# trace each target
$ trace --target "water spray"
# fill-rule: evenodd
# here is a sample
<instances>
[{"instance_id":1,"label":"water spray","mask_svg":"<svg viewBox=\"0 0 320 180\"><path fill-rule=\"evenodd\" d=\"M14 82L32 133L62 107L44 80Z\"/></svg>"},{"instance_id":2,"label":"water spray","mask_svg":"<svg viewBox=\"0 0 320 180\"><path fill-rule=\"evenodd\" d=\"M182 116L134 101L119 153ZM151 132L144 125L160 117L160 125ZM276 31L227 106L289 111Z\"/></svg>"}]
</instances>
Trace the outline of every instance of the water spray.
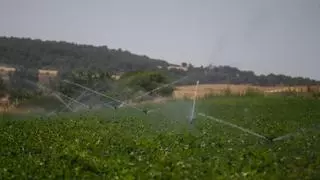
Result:
<instances>
[{"instance_id":1,"label":"water spray","mask_svg":"<svg viewBox=\"0 0 320 180\"><path fill-rule=\"evenodd\" d=\"M27 80L23 80L26 82L41 89L41 90L50 92L51 93L63 104L64 104L66 108L72 112L73 112L73 109L69 106L71 105L67 103L60 97L62 96L70 100L71 101L75 102L87 108L88 108L88 106L68 96L63 94L64 93L57 92L51 89L46 87L43 85L34 83L34 82ZM56 112L54 111L53 111L48 114L50 116Z\"/></svg>"},{"instance_id":2,"label":"water spray","mask_svg":"<svg viewBox=\"0 0 320 180\"><path fill-rule=\"evenodd\" d=\"M125 101L128 101L126 102L141 98L150 94L151 93L161 89L177 83L189 77L187 76L185 76L181 78L170 83L166 84L163 85L149 91L148 91L145 93L141 95L135 97ZM142 112L146 114L158 111L159 109L160 111L159 107L158 109L151 110L145 109L142 110ZM119 105L119 108L124 107L126 107L124 106L129 104L122 103L120 107Z\"/></svg>"},{"instance_id":3,"label":"water spray","mask_svg":"<svg viewBox=\"0 0 320 180\"><path fill-rule=\"evenodd\" d=\"M302 128L298 130L295 132L286 134L272 139L272 141L279 141L288 139L292 137L296 136L301 133L305 133L307 131L313 130L319 128L319 125L315 125L310 128Z\"/></svg>"},{"instance_id":4,"label":"water spray","mask_svg":"<svg viewBox=\"0 0 320 180\"><path fill-rule=\"evenodd\" d=\"M194 95L193 102L192 106L191 113L189 121L189 123L192 123L195 118L194 116L196 104L197 96L198 88L199 84L199 80L198 80L195 87Z\"/></svg>"},{"instance_id":5,"label":"water spray","mask_svg":"<svg viewBox=\"0 0 320 180\"><path fill-rule=\"evenodd\" d=\"M147 114L159 111L160 109L161 108L157 108L155 109L147 110L146 113Z\"/></svg>"},{"instance_id":6,"label":"water spray","mask_svg":"<svg viewBox=\"0 0 320 180\"><path fill-rule=\"evenodd\" d=\"M89 106L74 99L68 96L61 93L56 93L59 94L61 96L65 97L71 101L79 104L88 109L89 109ZM68 105L71 105L69 102Z\"/></svg>"},{"instance_id":7,"label":"water spray","mask_svg":"<svg viewBox=\"0 0 320 180\"><path fill-rule=\"evenodd\" d=\"M155 109L147 110L149 109L143 109L143 113L147 114L146 115L150 113L155 112L159 110L159 108Z\"/></svg>"},{"instance_id":8,"label":"water spray","mask_svg":"<svg viewBox=\"0 0 320 180\"><path fill-rule=\"evenodd\" d=\"M141 95L135 97L130 100L132 100L136 99L141 98L150 94L151 93L161 89L177 83L187 78L189 76L185 76L177 80L167 84L165 84L156 88L145 93Z\"/></svg>"},{"instance_id":9,"label":"water spray","mask_svg":"<svg viewBox=\"0 0 320 180\"><path fill-rule=\"evenodd\" d=\"M77 98L74 99L80 102L80 99L86 95L87 91L83 91ZM71 101L67 104L71 106L73 103L73 101ZM64 111L66 107L65 107L60 111Z\"/></svg>"},{"instance_id":10,"label":"water spray","mask_svg":"<svg viewBox=\"0 0 320 180\"><path fill-rule=\"evenodd\" d=\"M268 138L260 134L256 133L252 131L239 126L223 120L215 118L211 116L206 115L203 113L198 113L198 115L199 115L206 118L216 121L216 122L224 124L229 126L240 130L247 133L260 138L268 141L273 141Z\"/></svg>"},{"instance_id":11,"label":"water spray","mask_svg":"<svg viewBox=\"0 0 320 180\"><path fill-rule=\"evenodd\" d=\"M158 110L150 110L142 109L138 108L118 99L111 97L99 92L87 87L77 83L66 80L63 80L63 82L77 86L82 88L88 91L92 92L96 94L112 100L121 104L116 107L112 107L115 109L120 108L127 106L128 106L137 110L141 111L146 114L157 111ZM185 76L177 80L172 82L158 87L143 94L139 96L135 97L129 100L132 100L140 98L148 95L151 93L161 89L177 83L187 78L189 76Z\"/></svg>"},{"instance_id":12,"label":"water spray","mask_svg":"<svg viewBox=\"0 0 320 180\"><path fill-rule=\"evenodd\" d=\"M92 89L77 83L66 80L63 80L63 82L77 86L82 88L86 90L101 96L106 98L109 99L110 99L121 104L126 104L126 103L120 100L114 98L110 96L108 96L100 92L96 91ZM129 106L137 110L142 111L144 110L141 109L133 106Z\"/></svg>"},{"instance_id":13,"label":"water spray","mask_svg":"<svg viewBox=\"0 0 320 180\"><path fill-rule=\"evenodd\" d=\"M87 90L83 90L79 96L74 99L77 100L79 103L80 101L80 100L93 94L95 93L89 92ZM70 100L69 105L72 105L73 103L73 101L71 101ZM67 108L64 108L60 111L63 111ZM85 105L88 107L89 110L91 108L87 105ZM94 86L95 86L99 83L95 83Z\"/></svg>"},{"instance_id":14,"label":"water spray","mask_svg":"<svg viewBox=\"0 0 320 180\"><path fill-rule=\"evenodd\" d=\"M89 108L88 106L78 101L77 100L70 97L60 92L57 92L44 86L44 85L39 84L37 85L43 89L45 89L49 91L49 90L52 91L55 96L59 96L61 98L60 96L62 96L68 99L73 102L77 103L85 107L85 108ZM65 103L66 107L70 106L70 104L66 104Z\"/></svg>"},{"instance_id":15,"label":"water spray","mask_svg":"<svg viewBox=\"0 0 320 180\"><path fill-rule=\"evenodd\" d=\"M71 107L67 105L67 103L58 95L54 93L54 96L62 103L71 111L73 111ZM37 87L38 88L42 89L42 90L46 89L44 90L48 90L48 88L46 88L40 85L28 80L23 80L26 82L29 84L30 84ZM51 111L50 115L52 113Z\"/></svg>"},{"instance_id":16,"label":"water spray","mask_svg":"<svg viewBox=\"0 0 320 180\"><path fill-rule=\"evenodd\" d=\"M65 107L67 107L72 113L73 111L73 109L61 98L58 94L54 93L53 94L59 101L65 105Z\"/></svg>"},{"instance_id":17,"label":"water spray","mask_svg":"<svg viewBox=\"0 0 320 180\"><path fill-rule=\"evenodd\" d=\"M277 137L272 139L272 141L279 141L287 139L289 139L289 138L294 136L298 134L299 133L288 133L288 134Z\"/></svg>"}]
</instances>

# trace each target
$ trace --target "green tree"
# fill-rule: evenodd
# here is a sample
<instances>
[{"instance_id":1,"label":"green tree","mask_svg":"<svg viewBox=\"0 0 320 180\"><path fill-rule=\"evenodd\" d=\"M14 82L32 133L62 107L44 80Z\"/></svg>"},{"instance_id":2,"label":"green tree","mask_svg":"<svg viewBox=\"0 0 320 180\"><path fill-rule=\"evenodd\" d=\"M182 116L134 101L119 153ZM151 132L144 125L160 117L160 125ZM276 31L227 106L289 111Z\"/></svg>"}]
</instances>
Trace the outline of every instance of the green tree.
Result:
<instances>
[{"instance_id":1,"label":"green tree","mask_svg":"<svg viewBox=\"0 0 320 180\"><path fill-rule=\"evenodd\" d=\"M6 86L2 78L0 76L0 97L3 97L5 94L7 90Z\"/></svg>"},{"instance_id":2,"label":"green tree","mask_svg":"<svg viewBox=\"0 0 320 180\"><path fill-rule=\"evenodd\" d=\"M183 67L187 67L189 65L185 62L182 62L181 65Z\"/></svg>"},{"instance_id":3,"label":"green tree","mask_svg":"<svg viewBox=\"0 0 320 180\"><path fill-rule=\"evenodd\" d=\"M141 72L137 73L128 77L129 79L128 85L136 90L151 91L155 89L168 83L168 77L161 73L157 72ZM157 94L162 96L166 96L171 95L173 91L173 87L169 86L159 89L159 90L152 93L150 94Z\"/></svg>"}]
</instances>

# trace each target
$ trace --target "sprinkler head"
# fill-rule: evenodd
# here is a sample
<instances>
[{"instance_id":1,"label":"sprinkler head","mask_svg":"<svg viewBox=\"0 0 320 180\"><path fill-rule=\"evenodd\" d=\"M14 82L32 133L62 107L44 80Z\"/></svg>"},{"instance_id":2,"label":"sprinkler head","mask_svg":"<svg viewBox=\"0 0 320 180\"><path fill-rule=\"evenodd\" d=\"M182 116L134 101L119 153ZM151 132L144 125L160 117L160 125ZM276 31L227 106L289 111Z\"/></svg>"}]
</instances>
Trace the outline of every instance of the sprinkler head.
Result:
<instances>
[{"instance_id":1,"label":"sprinkler head","mask_svg":"<svg viewBox=\"0 0 320 180\"><path fill-rule=\"evenodd\" d=\"M269 142L275 142L275 138L267 138L266 140Z\"/></svg>"},{"instance_id":2,"label":"sprinkler head","mask_svg":"<svg viewBox=\"0 0 320 180\"><path fill-rule=\"evenodd\" d=\"M118 107L119 108L123 107L124 105L123 101Z\"/></svg>"},{"instance_id":3,"label":"sprinkler head","mask_svg":"<svg viewBox=\"0 0 320 180\"><path fill-rule=\"evenodd\" d=\"M148 114L149 110L145 109L143 109L142 112L146 114Z\"/></svg>"},{"instance_id":4,"label":"sprinkler head","mask_svg":"<svg viewBox=\"0 0 320 180\"><path fill-rule=\"evenodd\" d=\"M265 137L268 142L275 142L276 137L274 136L267 136Z\"/></svg>"},{"instance_id":5,"label":"sprinkler head","mask_svg":"<svg viewBox=\"0 0 320 180\"><path fill-rule=\"evenodd\" d=\"M193 122L197 119L194 117L191 119L192 121Z\"/></svg>"},{"instance_id":6,"label":"sprinkler head","mask_svg":"<svg viewBox=\"0 0 320 180\"><path fill-rule=\"evenodd\" d=\"M188 117L190 124L194 124L193 123L196 119L196 117L189 117L191 116Z\"/></svg>"}]
</instances>

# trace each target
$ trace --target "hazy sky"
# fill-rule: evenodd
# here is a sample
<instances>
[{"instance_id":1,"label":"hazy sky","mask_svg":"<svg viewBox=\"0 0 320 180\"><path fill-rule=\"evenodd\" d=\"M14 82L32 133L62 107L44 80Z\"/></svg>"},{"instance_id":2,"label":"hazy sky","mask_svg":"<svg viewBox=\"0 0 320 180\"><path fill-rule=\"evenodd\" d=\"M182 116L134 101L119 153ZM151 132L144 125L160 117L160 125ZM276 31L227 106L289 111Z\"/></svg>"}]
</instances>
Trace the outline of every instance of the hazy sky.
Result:
<instances>
[{"instance_id":1,"label":"hazy sky","mask_svg":"<svg viewBox=\"0 0 320 180\"><path fill-rule=\"evenodd\" d=\"M59 40L98 45L106 45L111 48L121 48L139 54L144 54L150 57L163 59L173 63L190 62L196 65L206 65L210 63L214 65L231 65L246 70L254 70L257 74L264 73L283 73L288 75L305 76L320 79L320 0L89 0L0 0L0 36L12 36L38 38L48 40Z\"/></svg>"}]
</instances>

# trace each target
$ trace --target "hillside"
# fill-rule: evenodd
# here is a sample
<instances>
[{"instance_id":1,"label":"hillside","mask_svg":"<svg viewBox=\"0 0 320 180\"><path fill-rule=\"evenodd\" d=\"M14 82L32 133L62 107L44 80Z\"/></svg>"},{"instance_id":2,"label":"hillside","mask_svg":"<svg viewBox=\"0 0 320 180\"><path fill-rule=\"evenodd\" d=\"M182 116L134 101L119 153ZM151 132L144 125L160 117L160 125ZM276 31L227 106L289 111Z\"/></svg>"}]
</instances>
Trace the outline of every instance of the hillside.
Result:
<instances>
[{"instance_id":1,"label":"hillside","mask_svg":"<svg viewBox=\"0 0 320 180\"><path fill-rule=\"evenodd\" d=\"M246 84L262 86L288 85L290 86L303 85L320 85L319 81L308 78L302 77L293 77L281 74L273 74L273 73L266 75L258 75L251 71L247 71L241 70L237 68L228 66L209 66L205 68L198 68L190 70L189 73L194 77L188 82L194 84L195 80L199 80L203 84Z\"/></svg>"},{"instance_id":2,"label":"hillside","mask_svg":"<svg viewBox=\"0 0 320 180\"><path fill-rule=\"evenodd\" d=\"M100 46L82 45L65 42L50 41L34 40L26 38L4 37L0 37L0 64L15 66L19 65L28 69L49 68L58 69L61 74L68 75L75 71L89 72L106 72L110 73L140 71L151 71L155 70L160 71L170 76L172 80L185 76L189 76L188 80L181 82L181 84L193 84L197 79L203 84L250 84L263 86L278 85L310 85L319 84L319 81L301 77L292 77L284 75L268 74L270 75L257 75L253 72L240 70L234 67L226 66L218 66L196 67L183 63L188 70L187 71L176 69L167 69L170 64L163 60L153 59L143 55L137 55L127 51L110 49L106 46ZM158 66L164 67L158 70ZM84 73L88 75L93 73Z\"/></svg>"},{"instance_id":3,"label":"hillside","mask_svg":"<svg viewBox=\"0 0 320 180\"><path fill-rule=\"evenodd\" d=\"M153 69L159 66L166 66L169 64L162 60L152 59L146 56L132 54L132 53L120 49L116 50L110 49L106 46L101 46L97 47L88 45L80 45L72 43L52 41L48 41L34 40L26 38L14 38L0 37L0 62L6 64L22 65L23 67L32 68L56 68L63 72L67 72L76 69L82 69L99 70L116 72L121 71L133 71L145 69Z\"/></svg>"}]
</instances>

